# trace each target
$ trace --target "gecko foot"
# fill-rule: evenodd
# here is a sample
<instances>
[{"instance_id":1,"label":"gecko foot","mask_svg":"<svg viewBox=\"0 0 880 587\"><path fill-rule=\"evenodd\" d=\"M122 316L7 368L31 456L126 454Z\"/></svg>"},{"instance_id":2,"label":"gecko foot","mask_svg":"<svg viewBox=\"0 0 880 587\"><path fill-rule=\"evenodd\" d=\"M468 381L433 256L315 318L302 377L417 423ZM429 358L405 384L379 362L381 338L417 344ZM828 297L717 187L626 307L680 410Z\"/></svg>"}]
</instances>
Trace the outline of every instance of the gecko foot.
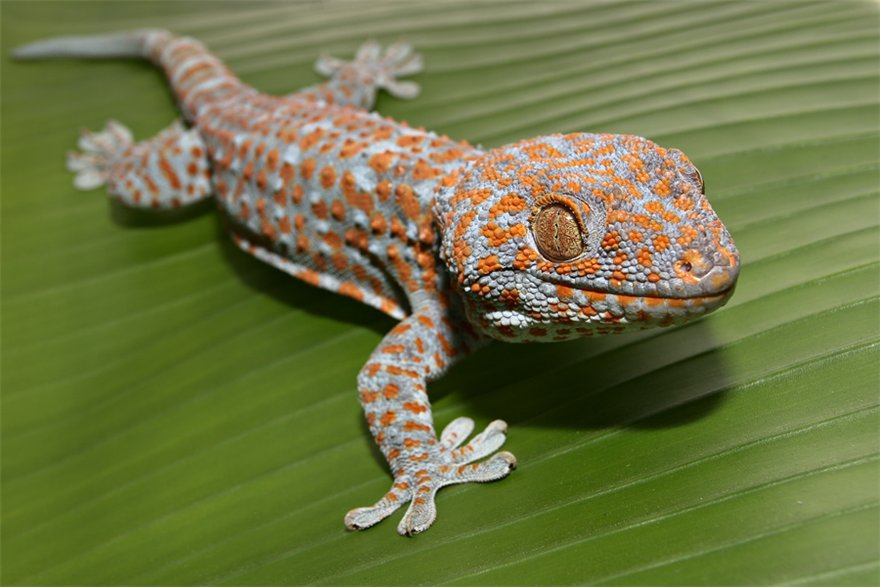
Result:
<instances>
[{"instance_id":1,"label":"gecko foot","mask_svg":"<svg viewBox=\"0 0 880 587\"><path fill-rule=\"evenodd\" d=\"M472 482L487 482L505 478L516 466L516 457L507 451L498 452L486 461L474 462L492 453L502 445L506 438L506 423L500 420L492 421L487 428L462 447L458 448L472 431L475 423L468 418L458 418L448 425L441 434L439 451L433 459L412 464L397 475L390 491L373 506L353 509L345 517L345 526L351 530L359 530L371 527L390 515L405 503L409 502L409 508L397 528L399 534L409 536L425 531L436 519L435 495L439 489L448 485Z\"/></svg>"},{"instance_id":2,"label":"gecko foot","mask_svg":"<svg viewBox=\"0 0 880 587\"><path fill-rule=\"evenodd\" d=\"M411 99L418 96L420 89L417 83L410 81L401 81L397 78L415 74L423 70L423 61L421 55L415 52L411 44L403 42L397 42L387 47L383 53L381 46L375 40L369 40L360 47L353 62L349 62L324 54L315 62L315 70L320 74L327 77L347 74L363 78L366 83L387 90L391 95L403 99Z\"/></svg>"},{"instance_id":3,"label":"gecko foot","mask_svg":"<svg viewBox=\"0 0 880 587\"><path fill-rule=\"evenodd\" d=\"M119 156L133 144L133 139L131 131L120 123L113 120L108 120L103 131L93 132L83 128L78 144L81 152L72 151L68 153L67 162L68 170L77 174L74 180L75 187L81 190L89 190L105 184L108 179L112 165Z\"/></svg>"}]
</instances>

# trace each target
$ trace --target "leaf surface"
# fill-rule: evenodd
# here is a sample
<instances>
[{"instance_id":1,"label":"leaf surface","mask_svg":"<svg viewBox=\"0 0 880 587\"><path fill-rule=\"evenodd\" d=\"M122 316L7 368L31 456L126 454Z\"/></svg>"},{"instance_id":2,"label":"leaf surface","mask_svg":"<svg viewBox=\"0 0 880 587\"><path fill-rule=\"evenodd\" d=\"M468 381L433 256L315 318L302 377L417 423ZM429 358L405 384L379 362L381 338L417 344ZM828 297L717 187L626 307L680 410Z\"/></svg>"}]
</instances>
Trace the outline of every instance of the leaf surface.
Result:
<instances>
[{"instance_id":1,"label":"leaf surface","mask_svg":"<svg viewBox=\"0 0 880 587\"><path fill-rule=\"evenodd\" d=\"M445 489L438 497L439 519L430 532L410 540L396 536L393 519L365 533L345 533L341 517L350 508L371 503L386 490L390 478L363 425L354 385L358 370L393 322L372 309L297 282L240 252L228 242L210 207L172 216L135 213L110 204L101 192L77 193L63 163L80 127L100 128L106 118L120 119L144 139L177 116L159 71L137 61L3 63L0 186L2 193L2 583L6 584L563 584L871 584L880 580L878 561L878 179L878 8L868 2L479 3L445 0L428 5L395 3L7 2L0 4L3 59L17 45L46 36L163 27L200 38L248 82L266 92L284 93L317 81L310 65L322 50L347 58L365 38L412 40L427 58L420 99L406 103L382 95L377 108L386 115L490 147L541 134L578 131L634 133L683 149L702 171L710 199L738 243L744 263L738 290L727 307L704 320L676 329L553 345L490 345L431 387L438 427L464 414L483 424L505 418L520 468L505 482Z\"/></svg>"}]
</instances>

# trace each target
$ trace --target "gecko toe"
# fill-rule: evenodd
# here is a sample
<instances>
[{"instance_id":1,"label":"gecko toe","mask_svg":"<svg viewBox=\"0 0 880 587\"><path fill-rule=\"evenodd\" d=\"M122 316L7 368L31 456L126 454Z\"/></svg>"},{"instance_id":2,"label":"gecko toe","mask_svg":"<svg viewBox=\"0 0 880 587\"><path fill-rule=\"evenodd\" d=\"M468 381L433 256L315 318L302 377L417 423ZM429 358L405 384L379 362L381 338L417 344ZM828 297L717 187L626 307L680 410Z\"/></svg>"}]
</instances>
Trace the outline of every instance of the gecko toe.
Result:
<instances>
[{"instance_id":1,"label":"gecko toe","mask_svg":"<svg viewBox=\"0 0 880 587\"><path fill-rule=\"evenodd\" d=\"M412 536L426 530L432 525L436 518L436 507L434 503L434 495L433 492L427 496L414 499L404 517L399 524L397 529L399 534L406 536Z\"/></svg>"},{"instance_id":2,"label":"gecko toe","mask_svg":"<svg viewBox=\"0 0 880 587\"><path fill-rule=\"evenodd\" d=\"M507 423L502 420L494 420L484 430L473 438L465 445L460 448L455 448L444 453L447 462L454 465L461 465L475 462L494 453L506 442Z\"/></svg>"},{"instance_id":3,"label":"gecko toe","mask_svg":"<svg viewBox=\"0 0 880 587\"><path fill-rule=\"evenodd\" d=\"M399 504L377 504L373 506L356 508L348 512L344 519L344 524L347 529L353 531L366 529L372 527L386 518L399 508Z\"/></svg>"},{"instance_id":4,"label":"gecko toe","mask_svg":"<svg viewBox=\"0 0 880 587\"><path fill-rule=\"evenodd\" d=\"M454 449L461 445L473 431L475 423L472 419L465 417L459 417L448 424L443 430L441 434L441 443L442 447L448 450Z\"/></svg>"}]
</instances>

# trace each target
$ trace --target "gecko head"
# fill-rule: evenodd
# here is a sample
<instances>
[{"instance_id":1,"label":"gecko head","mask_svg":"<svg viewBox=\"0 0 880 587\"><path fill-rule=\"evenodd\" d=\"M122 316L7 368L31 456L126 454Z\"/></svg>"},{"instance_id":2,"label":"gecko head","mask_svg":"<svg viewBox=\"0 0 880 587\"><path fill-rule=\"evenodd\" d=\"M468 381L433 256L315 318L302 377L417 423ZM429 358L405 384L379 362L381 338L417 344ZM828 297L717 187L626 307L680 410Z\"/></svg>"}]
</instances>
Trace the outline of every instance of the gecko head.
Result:
<instances>
[{"instance_id":1,"label":"gecko head","mask_svg":"<svg viewBox=\"0 0 880 587\"><path fill-rule=\"evenodd\" d=\"M436 199L436 213L444 239L441 254L459 290L471 323L492 337L513 341L556 340L681 323L722 306L732 294L739 270L739 256L730 235L706 200L701 174L681 151L663 148L646 139L629 135L574 134L539 137L489 151L464 167L457 182Z\"/></svg>"}]
</instances>

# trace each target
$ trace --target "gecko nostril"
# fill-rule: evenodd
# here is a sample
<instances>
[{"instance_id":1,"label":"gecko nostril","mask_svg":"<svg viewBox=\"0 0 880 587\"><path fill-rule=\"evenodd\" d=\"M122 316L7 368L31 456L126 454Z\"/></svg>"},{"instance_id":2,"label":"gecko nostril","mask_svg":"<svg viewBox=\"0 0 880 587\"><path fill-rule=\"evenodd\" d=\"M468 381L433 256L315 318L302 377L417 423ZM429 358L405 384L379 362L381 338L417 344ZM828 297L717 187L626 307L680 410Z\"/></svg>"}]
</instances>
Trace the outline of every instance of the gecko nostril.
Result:
<instances>
[{"instance_id":1,"label":"gecko nostril","mask_svg":"<svg viewBox=\"0 0 880 587\"><path fill-rule=\"evenodd\" d=\"M685 281L694 283L702 278L711 271L714 265L709 257L697 249L689 249L683 253L679 259L674 263L673 268L676 274Z\"/></svg>"}]
</instances>

